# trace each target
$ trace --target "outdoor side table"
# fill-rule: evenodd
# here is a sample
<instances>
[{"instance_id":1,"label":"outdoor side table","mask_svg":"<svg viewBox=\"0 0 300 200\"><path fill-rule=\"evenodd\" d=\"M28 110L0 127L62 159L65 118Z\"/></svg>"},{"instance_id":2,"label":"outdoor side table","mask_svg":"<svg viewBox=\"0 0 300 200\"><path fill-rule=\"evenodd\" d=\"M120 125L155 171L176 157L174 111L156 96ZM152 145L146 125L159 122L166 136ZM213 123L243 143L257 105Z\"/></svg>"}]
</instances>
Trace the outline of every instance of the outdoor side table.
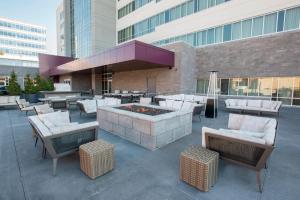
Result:
<instances>
[{"instance_id":1,"label":"outdoor side table","mask_svg":"<svg viewBox=\"0 0 300 200\"><path fill-rule=\"evenodd\" d=\"M217 182L218 171L219 153L209 150L197 145L193 145L181 153L180 158L180 179L202 191L206 192Z\"/></svg>"},{"instance_id":2,"label":"outdoor side table","mask_svg":"<svg viewBox=\"0 0 300 200\"><path fill-rule=\"evenodd\" d=\"M98 140L82 145L81 145L79 149L80 161L80 167L83 172L92 179L94 179L112 170L114 166L114 145L102 140Z\"/></svg>"}]
</instances>

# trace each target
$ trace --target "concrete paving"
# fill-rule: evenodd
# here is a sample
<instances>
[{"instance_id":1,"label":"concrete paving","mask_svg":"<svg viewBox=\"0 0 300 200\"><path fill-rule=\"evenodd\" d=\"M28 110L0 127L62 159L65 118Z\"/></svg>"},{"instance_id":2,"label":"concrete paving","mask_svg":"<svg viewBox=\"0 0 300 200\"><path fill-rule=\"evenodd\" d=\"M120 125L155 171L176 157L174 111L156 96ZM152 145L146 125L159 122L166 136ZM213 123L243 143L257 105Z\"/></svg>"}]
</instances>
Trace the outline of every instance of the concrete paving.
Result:
<instances>
[{"instance_id":1,"label":"concrete paving","mask_svg":"<svg viewBox=\"0 0 300 200\"><path fill-rule=\"evenodd\" d=\"M52 176L52 161L50 156L43 160L41 143L35 148L31 130L25 114L16 109L0 109L0 200L36 200L40 199L45 200L99 199L112 200L131 200L138 199L161 200L165 199L176 200L189 200L198 199L209 200L228 199L233 200L246 199L280 200L284 199L295 200L300 198L300 109L294 108L283 108L278 118L279 124L275 150L269 161L269 168L261 173L264 185L262 194L257 192L256 185L255 172L244 168L221 161L219 171L219 177L215 186L207 193L201 192L179 180L179 155L189 144L201 144L201 127L205 126L219 128L227 126L228 112L219 111L219 117L215 120L202 117L201 123L196 117L193 123L193 133L156 151L150 151L106 132L102 131L98 133L99 138L109 141L115 145L115 156L116 164L114 170L107 174L94 180L89 179L79 168L79 157L77 153L58 160L57 176ZM95 120L95 116L79 116L79 111L71 110L72 121L82 122Z\"/></svg>"}]
</instances>

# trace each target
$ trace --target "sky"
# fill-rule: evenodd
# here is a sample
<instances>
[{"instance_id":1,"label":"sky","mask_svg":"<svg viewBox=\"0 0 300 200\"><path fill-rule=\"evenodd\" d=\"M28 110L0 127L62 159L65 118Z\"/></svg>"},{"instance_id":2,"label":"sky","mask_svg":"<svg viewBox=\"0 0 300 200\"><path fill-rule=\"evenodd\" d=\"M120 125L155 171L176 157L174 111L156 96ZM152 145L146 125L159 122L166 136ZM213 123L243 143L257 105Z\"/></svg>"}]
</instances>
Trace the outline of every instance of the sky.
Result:
<instances>
[{"instance_id":1,"label":"sky","mask_svg":"<svg viewBox=\"0 0 300 200\"><path fill-rule=\"evenodd\" d=\"M16 20L47 27L47 53L52 54L56 54L56 9L63 0L0 0L0 16L2 17Z\"/></svg>"}]
</instances>

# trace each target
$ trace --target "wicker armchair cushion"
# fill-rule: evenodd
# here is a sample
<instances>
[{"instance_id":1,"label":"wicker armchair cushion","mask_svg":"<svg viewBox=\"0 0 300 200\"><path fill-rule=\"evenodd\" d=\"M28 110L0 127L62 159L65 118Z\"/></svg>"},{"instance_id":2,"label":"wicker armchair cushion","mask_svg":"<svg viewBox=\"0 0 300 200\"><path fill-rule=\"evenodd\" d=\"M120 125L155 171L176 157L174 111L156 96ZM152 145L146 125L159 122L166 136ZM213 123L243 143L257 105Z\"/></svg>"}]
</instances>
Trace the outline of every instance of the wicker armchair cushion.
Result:
<instances>
[{"instance_id":1,"label":"wicker armchair cushion","mask_svg":"<svg viewBox=\"0 0 300 200\"><path fill-rule=\"evenodd\" d=\"M244 119L245 115L238 115L230 113L229 115L228 128L231 129L237 130L241 129L241 126Z\"/></svg>"},{"instance_id":2,"label":"wicker armchair cushion","mask_svg":"<svg viewBox=\"0 0 300 200\"><path fill-rule=\"evenodd\" d=\"M219 129L219 131L224 132L239 134L247 135L253 137L259 138L263 138L264 137L266 133L260 132L255 132L247 131L239 130L223 129Z\"/></svg>"},{"instance_id":3,"label":"wicker armchair cushion","mask_svg":"<svg viewBox=\"0 0 300 200\"><path fill-rule=\"evenodd\" d=\"M205 132L223 136L229 137L246 141L254 142L260 144L264 144L266 143L264 139L250 136L248 135L237 133L232 132L228 131L223 131L210 128L206 127L203 127L202 130L202 147L206 147L205 136Z\"/></svg>"},{"instance_id":4,"label":"wicker armchair cushion","mask_svg":"<svg viewBox=\"0 0 300 200\"><path fill-rule=\"evenodd\" d=\"M98 122L96 120L95 122L91 122L80 124L76 122L67 124L68 125L65 125L57 127L53 127L49 130L54 134L58 134L63 133L70 132L82 129L88 128L92 126L98 126Z\"/></svg>"}]
</instances>

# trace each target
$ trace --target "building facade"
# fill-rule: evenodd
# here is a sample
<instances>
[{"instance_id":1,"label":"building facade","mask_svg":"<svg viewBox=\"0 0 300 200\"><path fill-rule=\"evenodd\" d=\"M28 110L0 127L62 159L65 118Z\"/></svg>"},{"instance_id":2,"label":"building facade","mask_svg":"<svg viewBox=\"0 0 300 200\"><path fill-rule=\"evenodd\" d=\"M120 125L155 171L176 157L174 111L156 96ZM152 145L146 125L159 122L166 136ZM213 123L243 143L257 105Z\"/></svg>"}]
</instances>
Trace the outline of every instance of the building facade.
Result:
<instances>
[{"instance_id":1,"label":"building facade","mask_svg":"<svg viewBox=\"0 0 300 200\"><path fill-rule=\"evenodd\" d=\"M117 26L117 32L118 44L133 40L138 40L158 46L166 47L173 43L184 42L195 48L197 68L198 73L196 79L196 93L206 94L208 79L208 70L219 70L219 79L220 94L226 96L241 96L265 98L270 98L283 101L287 105L300 105L300 83L300 64L296 62L298 50L300 17L300 0L279 0L275 1L269 0L189 0L185 1L175 0L133 0L117 1L117 11L118 15Z\"/></svg>"},{"instance_id":2,"label":"building facade","mask_svg":"<svg viewBox=\"0 0 300 200\"><path fill-rule=\"evenodd\" d=\"M67 63L61 63L57 66L48 66L55 69L49 75L59 76L62 83L62 77L73 77L82 80L88 79L85 88L92 88L98 93L109 92L104 84L110 84L112 90L137 90L159 94L169 93L189 93L206 94L210 70L218 70L219 79L218 83L220 95L225 98L251 98L281 100L285 105L300 106L300 0L184 0L121 0L116 2L116 47L110 50ZM163 68L156 64L163 49L174 54L174 63ZM148 62L131 59L127 61L118 62L118 58L129 56L131 58L141 54L146 54L141 57ZM137 47L130 50L121 50L133 45ZM155 51L148 55L146 49L155 49ZM144 49L137 46L148 46ZM109 78L105 75L109 72ZM79 86L74 85L74 89Z\"/></svg>"},{"instance_id":3,"label":"building facade","mask_svg":"<svg viewBox=\"0 0 300 200\"><path fill-rule=\"evenodd\" d=\"M46 28L44 27L26 23L14 20L4 18L0 18L0 86L7 86L9 82L8 80L11 72L13 70L17 73L19 80L20 85L23 87L23 78L27 73L33 75L38 73L38 69L39 65L38 60L38 53L45 53L46 49Z\"/></svg>"},{"instance_id":4,"label":"building facade","mask_svg":"<svg viewBox=\"0 0 300 200\"><path fill-rule=\"evenodd\" d=\"M116 12L115 14L116 6L115 1L107 0L64 0L60 6L58 7L56 13L57 17L57 49L58 55L64 56L68 56L76 58L81 58L89 56L115 46L116 42L115 34L116 32Z\"/></svg>"}]
</instances>

